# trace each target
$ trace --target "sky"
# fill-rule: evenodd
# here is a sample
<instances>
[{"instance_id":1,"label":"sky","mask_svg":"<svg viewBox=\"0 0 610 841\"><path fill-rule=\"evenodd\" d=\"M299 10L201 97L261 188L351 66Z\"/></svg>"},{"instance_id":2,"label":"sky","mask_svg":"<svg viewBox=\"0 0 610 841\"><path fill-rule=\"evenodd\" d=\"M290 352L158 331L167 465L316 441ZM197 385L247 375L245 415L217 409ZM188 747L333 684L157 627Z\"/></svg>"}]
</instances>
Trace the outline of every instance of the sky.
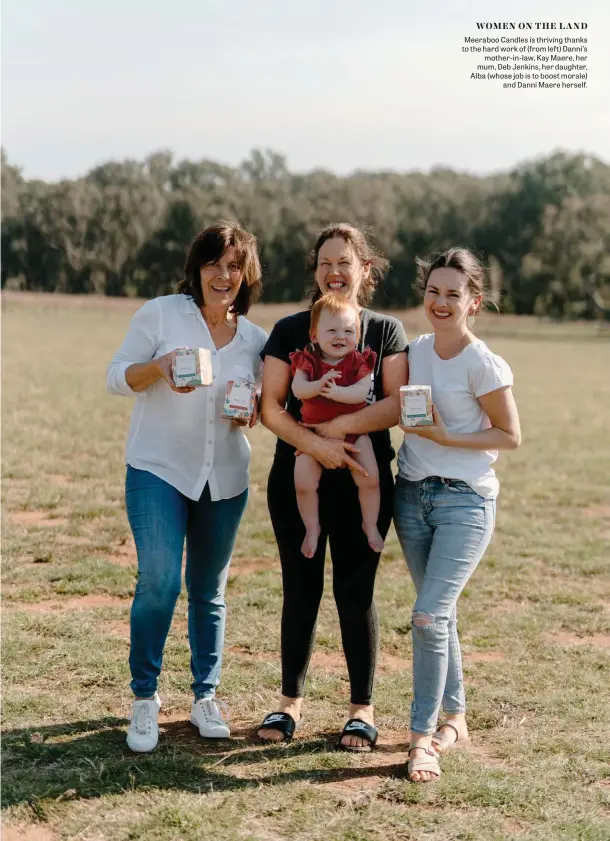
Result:
<instances>
[{"instance_id":1,"label":"sky","mask_svg":"<svg viewBox=\"0 0 610 841\"><path fill-rule=\"evenodd\" d=\"M210 159L236 166L255 148L269 148L286 156L291 172L322 168L345 174L358 169L408 171L444 166L481 174L500 171L553 150L584 151L610 161L610 4L605 0L528 0L467 2L403 0L94 0L4 0L2 12L2 144L11 162L21 167L25 176L53 180L81 175L106 160L143 159L155 150L170 149L177 159ZM533 32L526 35L587 36L589 75L586 90L504 90L498 82L470 80L477 60L461 51L465 36L480 37L476 21L586 21L587 32ZM493 34L516 36L519 31Z\"/></svg>"}]
</instances>

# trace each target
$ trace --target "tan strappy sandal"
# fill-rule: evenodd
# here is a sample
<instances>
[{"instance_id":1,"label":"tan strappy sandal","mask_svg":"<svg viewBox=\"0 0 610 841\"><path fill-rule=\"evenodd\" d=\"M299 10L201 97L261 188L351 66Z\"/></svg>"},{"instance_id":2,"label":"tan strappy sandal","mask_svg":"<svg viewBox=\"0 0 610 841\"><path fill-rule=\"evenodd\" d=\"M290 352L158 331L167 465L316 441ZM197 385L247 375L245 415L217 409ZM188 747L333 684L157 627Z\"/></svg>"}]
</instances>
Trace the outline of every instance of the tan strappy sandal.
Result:
<instances>
[{"instance_id":1,"label":"tan strappy sandal","mask_svg":"<svg viewBox=\"0 0 610 841\"><path fill-rule=\"evenodd\" d=\"M441 772L438 760L438 756L436 752L420 746L410 748L408 752L409 758L407 769L409 781L416 783L422 783L435 782L440 778ZM425 780L413 780L411 774L417 772L425 771L436 775L435 777ZM426 756L411 758L411 753L415 750L421 750L425 751Z\"/></svg>"},{"instance_id":2,"label":"tan strappy sandal","mask_svg":"<svg viewBox=\"0 0 610 841\"><path fill-rule=\"evenodd\" d=\"M452 748L461 746L470 742L470 737L461 738L457 729L453 724L446 721L432 737L432 744L438 753L443 753ZM443 728L450 728L455 734L455 739L452 739L450 733L443 733Z\"/></svg>"}]
</instances>

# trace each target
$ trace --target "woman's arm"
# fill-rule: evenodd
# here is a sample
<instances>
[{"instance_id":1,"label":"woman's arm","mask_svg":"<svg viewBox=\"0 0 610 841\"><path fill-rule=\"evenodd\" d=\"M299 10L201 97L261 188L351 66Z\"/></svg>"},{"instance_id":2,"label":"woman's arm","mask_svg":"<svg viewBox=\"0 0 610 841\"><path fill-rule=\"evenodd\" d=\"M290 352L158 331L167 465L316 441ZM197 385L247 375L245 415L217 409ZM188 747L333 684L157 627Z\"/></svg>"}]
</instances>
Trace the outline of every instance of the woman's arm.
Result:
<instances>
[{"instance_id":1,"label":"woman's arm","mask_svg":"<svg viewBox=\"0 0 610 841\"><path fill-rule=\"evenodd\" d=\"M164 379L171 389L178 393L189 393L194 391L194 387L178 387L174 384L173 373L173 365L176 349L167 354L149 362L132 364L125 371L125 380L132 390L137 393L146 389L155 382L160 379Z\"/></svg>"},{"instance_id":2,"label":"woman's arm","mask_svg":"<svg viewBox=\"0 0 610 841\"><path fill-rule=\"evenodd\" d=\"M172 367L174 351L154 360L160 342L160 304L156 298L144 304L133 316L127 333L121 347L115 354L107 369L107 390L112 394L129 396L144 390L161 378L165 379L172 390L182 393L189 393L193 388L176 388L173 382Z\"/></svg>"},{"instance_id":3,"label":"woman's arm","mask_svg":"<svg viewBox=\"0 0 610 841\"><path fill-rule=\"evenodd\" d=\"M521 437L519 417L511 386L506 386L490 392L477 398L479 403L490 421L491 427L482 431L470 433L456 433L448 431L435 406L433 410L435 423L431 426L423 427L400 427L406 434L413 433L443 446L477 450L514 450L521 444Z\"/></svg>"},{"instance_id":4,"label":"woman's arm","mask_svg":"<svg viewBox=\"0 0 610 841\"><path fill-rule=\"evenodd\" d=\"M382 387L385 398L356 412L340 416L327 423L312 425L316 432L323 437L343 438L348 434L365 434L370 432L384 430L397 425L400 418L400 387L408 382L408 361L406 351L385 357L382 362Z\"/></svg>"},{"instance_id":5,"label":"woman's arm","mask_svg":"<svg viewBox=\"0 0 610 841\"><path fill-rule=\"evenodd\" d=\"M162 377L161 371L158 364L158 360L151 360L150 362L134 363L129 366L125 371L125 379L130 388L135 392L139 392L144 390Z\"/></svg>"},{"instance_id":6,"label":"woman's arm","mask_svg":"<svg viewBox=\"0 0 610 841\"><path fill-rule=\"evenodd\" d=\"M285 408L291 380L290 365L278 358L267 355L265 359L261 403L261 418L263 425L280 438L302 452L310 455L326 468L349 467L367 476L366 471L350 456L349 452L358 452L358 448L341 440L326 440L311 432L293 418Z\"/></svg>"}]
</instances>

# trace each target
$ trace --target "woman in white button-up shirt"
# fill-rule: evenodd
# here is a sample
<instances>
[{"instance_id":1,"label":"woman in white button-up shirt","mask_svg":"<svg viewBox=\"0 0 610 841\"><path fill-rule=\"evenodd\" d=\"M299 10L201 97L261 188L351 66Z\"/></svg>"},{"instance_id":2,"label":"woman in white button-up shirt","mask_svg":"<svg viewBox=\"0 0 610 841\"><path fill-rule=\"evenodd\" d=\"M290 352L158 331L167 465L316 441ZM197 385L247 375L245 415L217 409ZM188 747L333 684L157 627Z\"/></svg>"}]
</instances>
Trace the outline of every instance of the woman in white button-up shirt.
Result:
<instances>
[{"instance_id":1,"label":"woman in white button-up shirt","mask_svg":"<svg viewBox=\"0 0 610 841\"><path fill-rule=\"evenodd\" d=\"M191 245L179 293L150 300L135 313L125 340L108 367L107 382L109 393L136 397L127 443L126 507L138 554L138 579L131 615L130 667L135 698L126 741L131 749L142 753L154 749L158 739L157 715L161 704L156 690L165 643L181 586L182 557L185 540L187 552L188 629L194 697L190 719L204 737L222 738L230 735L214 699L221 669L225 613L224 591L236 533L248 499L250 447L240 423L221 417L227 382L241 376L260 382L262 364L259 356L268 336L244 316L261 291L261 273L255 238L238 226L222 222L203 230ZM213 379L211 386L179 388L173 384L172 364L177 347L208 348L211 354Z\"/></svg>"}]
</instances>

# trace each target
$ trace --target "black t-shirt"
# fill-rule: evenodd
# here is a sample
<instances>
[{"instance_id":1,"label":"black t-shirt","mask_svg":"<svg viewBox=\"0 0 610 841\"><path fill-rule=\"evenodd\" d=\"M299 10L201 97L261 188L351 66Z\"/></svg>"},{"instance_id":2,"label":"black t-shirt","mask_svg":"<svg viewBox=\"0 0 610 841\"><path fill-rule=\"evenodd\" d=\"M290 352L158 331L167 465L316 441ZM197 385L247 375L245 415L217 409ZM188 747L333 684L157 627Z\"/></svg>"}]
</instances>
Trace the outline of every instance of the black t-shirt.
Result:
<instances>
[{"instance_id":1,"label":"black t-shirt","mask_svg":"<svg viewBox=\"0 0 610 841\"><path fill-rule=\"evenodd\" d=\"M384 398L381 373L382 363L384 357L407 351L407 337L402 323L394 317L377 313L364 308L361 312L361 332L358 349L361 353L365 347L370 347L377 355L373 376L373 383L366 403L372 403ZM309 343L310 310L306 310L284 318L276 323L261 353L262 360L268 355L290 364L289 354L297 350L304 350ZM395 454L391 444L389 430L369 433L378 463L391 462ZM285 409L297 420L301 420L301 401L296 398L290 388ZM296 448L278 438L275 458L292 458Z\"/></svg>"}]
</instances>

